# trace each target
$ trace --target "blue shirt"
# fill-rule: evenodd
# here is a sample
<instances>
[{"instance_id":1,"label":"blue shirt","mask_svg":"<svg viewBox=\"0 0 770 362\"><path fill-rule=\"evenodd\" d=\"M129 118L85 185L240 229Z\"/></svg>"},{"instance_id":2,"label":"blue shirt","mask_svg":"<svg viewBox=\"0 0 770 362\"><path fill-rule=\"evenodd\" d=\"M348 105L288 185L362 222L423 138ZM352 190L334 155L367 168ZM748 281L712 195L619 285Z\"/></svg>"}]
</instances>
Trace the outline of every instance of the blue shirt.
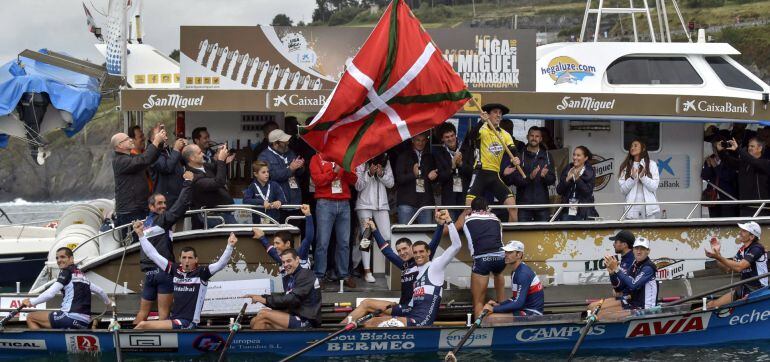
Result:
<instances>
[{"instance_id":1,"label":"blue shirt","mask_svg":"<svg viewBox=\"0 0 770 362\"><path fill-rule=\"evenodd\" d=\"M742 246L738 251L734 259L739 262L742 260L749 262L749 267L741 271L741 280L743 280L767 273L768 272L767 263L767 257L763 245L754 240L752 243L747 246ZM747 283L746 286L751 290L755 290L768 285L768 278L762 278L762 279L752 282Z\"/></svg>"},{"instance_id":2,"label":"blue shirt","mask_svg":"<svg viewBox=\"0 0 770 362\"><path fill-rule=\"evenodd\" d=\"M621 270L615 273L621 284L621 288L625 288L625 290L628 295L627 301L632 308L639 309L645 309L657 305L658 289L656 278L657 269L650 259L647 258L643 261L634 263L628 272Z\"/></svg>"},{"instance_id":3,"label":"blue shirt","mask_svg":"<svg viewBox=\"0 0 770 362\"><path fill-rule=\"evenodd\" d=\"M522 262L511 274L511 280L512 298L501 303L493 308L493 313L511 313L518 314L517 312L525 310L532 312L538 312L535 314L542 314L544 307L544 294L543 287L538 277L531 268Z\"/></svg>"},{"instance_id":4,"label":"blue shirt","mask_svg":"<svg viewBox=\"0 0 770 362\"><path fill-rule=\"evenodd\" d=\"M406 261L402 260L393 250L390 246L388 242L384 240L379 230L375 229L373 233L374 238L383 254L388 260L401 270L401 294L399 304L406 306L411 302L414 283L418 273L418 269L413 258ZM435 252L442 238L444 225L437 225L435 232L429 245L431 260Z\"/></svg>"},{"instance_id":5,"label":"blue shirt","mask_svg":"<svg viewBox=\"0 0 770 362\"><path fill-rule=\"evenodd\" d=\"M270 202L280 201L283 204L287 204L287 199L281 186L274 181L270 181L266 184L262 185L254 179L252 183L247 189L243 191L243 203L260 206L259 210L264 212L269 216L278 221L279 221L280 215L279 210L275 209L265 210L263 208L265 201ZM252 217L252 222L256 224L261 223L258 216L254 215Z\"/></svg>"},{"instance_id":6,"label":"blue shirt","mask_svg":"<svg viewBox=\"0 0 770 362\"><path fill-rule=\"evenodd\" d=\"M300 259L300 268L310 269L310 264L308 259L309 249L314 240L314 231L315 233L314 223L312 215L308 215L305 219L305 228L306 234L300 245L296 250ZM259 239L265 248L269 256L278 263L280 276L285 276L285 272L279 252L268 240L264 235L263 237Z\"/></svg>"}]
</instances>

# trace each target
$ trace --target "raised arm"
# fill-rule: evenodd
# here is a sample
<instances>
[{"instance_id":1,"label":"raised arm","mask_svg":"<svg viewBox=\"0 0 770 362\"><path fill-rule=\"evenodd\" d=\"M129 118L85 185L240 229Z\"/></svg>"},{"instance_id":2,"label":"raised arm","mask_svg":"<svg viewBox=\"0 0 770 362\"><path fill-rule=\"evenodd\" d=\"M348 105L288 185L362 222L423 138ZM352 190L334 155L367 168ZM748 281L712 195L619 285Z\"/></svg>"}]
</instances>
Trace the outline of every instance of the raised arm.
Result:
<instances>
[{"instance_id":1,"label":"raised arm","mask_svg":"<svg viewBox=\"0 0 770 362\"><path fill-rule=\"evenodd\" d=\"M237 242L237 238L235 237L234 233L231 233L228 239L228 244L220 258L214 263L208 266L209 273L212 275L222 270L228 263L232 254L234 247Z\"/></svg>"},{"instance_id":2,"label":"raised arm","mask_svg":"<svg viewBox=\"0 0 770 362\"><path fill-rule=\"evenodd\" d=\"M441 240L442 239L445 226L440 224L437 224L436 230L435 230L432 238L429 244L429 248L431 253L431 256L435 255L436 250L440 244Z\"/></svg>"},{"instance_id":3,"label":"raised arm","mask_svg":"<svg viewBox=\"0 0 770 362\"><path fill-rule=\"evenodd\" d=\"M390 246L388 242L384 240L384 239L378 229L375 229L372 234L378 246L385 257L398 268L402 268L404 261L398 256L396 254Z\"/></svg>"},{"instance_id":4,"label":"raised arm","mask_svg":"<svg viewBox=\"0 0 770 362\"><path fill-rule=\"evenodd\" d=\"M315 235L314 236L315 230L313 216L309 214L305 216L305 235L297 251L300 258L304 260L308 258L310 247L313 244Z\"/></svg>"},{"instance_id":5,"label":"raised arm","mask_svg":"<svg viewBox=\"0 0 770 362\"><path fill-rule=\"evenodd\" d=\"M442 270L444 270L448 265L454 258L459 251L461 247L461 240L458 231L453 227L448 227L451 244L441 255L432 260L432 267Z\"/></svg>"},{"instance_id":6,"label":"raised arm","mask_svg":"<svg viewBox=\"0 0 770 362\"><path fill-rule=\"evenodd\" d=\"M162 269L167 273L171 273L172 265L166 258L159 254L155 248L143 234L139 236L139 240L142 250L148 258L154 262L158 267Z\"/></svg>"}]
</instances>

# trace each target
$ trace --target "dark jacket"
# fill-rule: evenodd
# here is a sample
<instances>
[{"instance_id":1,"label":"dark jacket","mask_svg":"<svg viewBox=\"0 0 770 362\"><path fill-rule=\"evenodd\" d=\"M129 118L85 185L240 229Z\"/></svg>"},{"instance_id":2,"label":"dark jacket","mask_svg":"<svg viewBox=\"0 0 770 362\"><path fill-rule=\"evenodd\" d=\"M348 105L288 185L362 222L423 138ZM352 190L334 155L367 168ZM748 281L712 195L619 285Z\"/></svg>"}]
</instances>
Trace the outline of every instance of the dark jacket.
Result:
<instances>
[{"instance_id":1,"label":"dark jacket","mask_svg":"<svg viewBox=\"0 0 770 362\"><path fill-rule=\"evenodd\" d=\"M554 168L547 151L543 148L536 154L525 149L520 154L521 166L527 177L523 178L519 172L515 171L511 174L504 177L503 181L507 184L515 184L517 192L516 199L517 204L523 205L546 204L550 202L549 197L548 186L553 185L556 180ZM531 172L539 165L541 169L547 166L548 170L545 177L541 177L539 171L534 180L530 178Z\"/></svg>"},{"instance_id":2,"label":"dark jacket","mask_svg":"<svg viewBox=\"0 0 770 362\"><path fill-rule=\"evenodd\" d=\"M163 213L159 214L151 212L145 222L145 232L149 233L152 227L158 227L164 231L154 236L148 237L148 241L153 245L160 255L173 263L175 260L171 235L171 230L176 223L183 218L190 202L191 182L183 180L183 185L179 195L177 197L177 202ZM143 272L157 267L154 261L147 257L142 249L140 252L140 265Z\"/></svg>"},{"instance_id":3,"label":"dark jacket","mask_svg":"<svg viewBox=\"0 0 770 362\"><path fill-rule=\"evenodd\" d=\"M433 205L435 204L432 183L428 178L428 173L432 170L436 169L433 155L428 152L423 152L420 162L421 177L424 181L425 192L420 193L416 192L416 182L417 178L413 171L413 167L418 161L418 157L414 149L410 149L409 151L399 155L394 172L397 192L397 205L408 205L414 207L419 207Z\"/></svg>"},{"instance_id":4,"label":"dark jacket","mask_svg":"<svg viewBox=\"0 0 770 362\"><path fill-rule=\"evenodd\" d=\"M226 189L227 181L227 169L224 161L217 160L213 163L204 165L205 172L188 166L188 170L192 172L194 176L192 183L192 193L191 208L198 209L203 207L212 208L221 205L233 204L233 200Z\"/></svg>"},{"instance_id":5,"label":"dark jacket","mask_svg":"<svg viewBox=\"0 0 770 362\"><path fill-rule=\"evenodd\" d=\"M702 179L714 184L737 199L738 199L738 192L736 184L737 180L737 175L736 170L727 166L726 162L723 161L715 167L710 167L707 162L704 161L703 167L701 173L701 177ZM717 190L718 200L731 200L730 198ZM707 188L713 188L710 184Z\"/></svg>"},{"instance_id":6,"label":"dark jacket","mask_svg":"<svg viewBox=\"0 0 770 362\"><path fill-rule=\"evenodd\" d=\"M260 185L257 180L253 179L251 184L243 192L243 203L253 205L260 206L259 210L276 220L280 220L280 214L278 209L265 210L263 206L264 206L265 201L270 202L280 201L282 205L287 203L286 197L280 185L274 181L270 181L264 186ZM252 222L256 224L260 223L260 217L253 213L252 218Z\"/></svg>"},{"instance_id":7,"label":"dark jacket","mask_svg":"<svg viewBox=\"0 0 770 362\"><path fill-rule=\"evenodd\" d=\"M145 173L152 163L154 163L158 157L158 150L153 144L149 144L143 153L138 155L132 155L116 152L114 152L114 158L112 163L114 175L115 187L115 212L118 214L125 213L142 212L147 210L147 200L150 195L149 185Z\"/></svg>"},{"instance_id":8,"label":"dark jacket","mask_svg":"<svg viewBox=\"0 0 770 362\"><path fill-rule=\"evenodd\" d=\"M298 205L302 203L302 195L299 186L299 176L305 172L305 167L300 168L293 172L288 168L289 164L298 156L290 149L284 154L279 154L270 147L268 147L259 155L258 159L267 162L269 166L270 176L270 180L278 183L282 188L287 199L288 204L294 205ZM290 177L294 177L297 184L297 188L291 188L289 181ZM306 167L308 161L306 159Z\"/></svg>"},{"instance_id":9,"label":"dark jacket","mask_svg":"<svg viewBox=\"0 0 770 362\"><path fill-rule=\"evenodd\" d=\"M766 199L770 197L770 183L770 160L759 158L753 158L744 147L735 152L725 151L720 152L720 157L727 166L738 171L737 181L739 200L755 200Z\"/></svg>"},{"instance_id":10,"label":"dark jacket","mask_svg":"<svg viewBox=\"0 0 770 362\"><path fill-rule=\"evenodd\" d=\"M182 189L183 181L183 174L185 169L180 152L169 147L159 150L159 156L156 161L150 167L152 181L155 186L154 193L159 193L165 196L168 208L172 207L177 199Z\"/></svg>"},{"instance_id":11,"label":"dark jacket","mask_svg":"<svg viewBox=\"0 0 770 362\"><path fill-rule=\"evenodd\" d=\"M562 196L561 203L567 204L572 197L576 198L579 203L594 203L594 199L593 192L595 184L595 172L593 168L590 164L586 163L584 173L574 181L571 178L567 181L567 175L572 166L570 164L562 170L557 187L557 193ZM578 207L577 217L584 220L589 216L597 216L598 214L594 207ZM566 207L561 210L561 215L566 215L568 211Z\"/></svg>"},{"instance_id":12,"label":"dark jacket","mask_svg":"<svg viewBox=\"0 0 770 362\"><path fill-rule=\"evenodd\" d=\"M441 201L442 205L465 205L465 196L468 189L473 170L473 166L471 162L466 162L466 154L463 154L463 159L461 165L455 169L452 168L452 163L453 157L444 145L434 148L434 158L438 174L437 182L441 187ZM453 192L454 178L456 175L460 177L462 184L462 192ZM462 152L458 145L458 152Z\"/></svg>"},{"instance_id":13,"label":"dark jacket","mask_svg":"<svg viewBox=\"0 0 770 362\"><path fill-rule=\"evenodd\" d=\"M262 295L266 300L266 306L275 309L282 310L292 315L298 316L311 321L314 327L319 327L321 323L321 295L320 286L316 277L312 270L299 267L292 274L283 276L283 281L284 295Z\"/></svg>"}]
</instances>

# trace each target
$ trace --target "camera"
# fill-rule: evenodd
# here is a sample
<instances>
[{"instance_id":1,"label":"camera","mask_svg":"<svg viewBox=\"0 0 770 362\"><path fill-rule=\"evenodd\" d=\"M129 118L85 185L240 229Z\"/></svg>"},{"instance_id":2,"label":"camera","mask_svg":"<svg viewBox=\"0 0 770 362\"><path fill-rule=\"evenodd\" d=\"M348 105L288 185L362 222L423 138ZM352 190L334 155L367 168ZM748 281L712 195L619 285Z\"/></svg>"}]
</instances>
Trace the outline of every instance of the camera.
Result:
<instances>
[{"instance_id":1,"label":"camera","mask_svg":"<svg viewBox=\"0 0 770 362\"><path fill-rule=\"evenodd\" d=\"M723 140L720 141L720 145L722 148L726 148L730 147L730 145L729 141Z\"/></svg>"}]
</instances>

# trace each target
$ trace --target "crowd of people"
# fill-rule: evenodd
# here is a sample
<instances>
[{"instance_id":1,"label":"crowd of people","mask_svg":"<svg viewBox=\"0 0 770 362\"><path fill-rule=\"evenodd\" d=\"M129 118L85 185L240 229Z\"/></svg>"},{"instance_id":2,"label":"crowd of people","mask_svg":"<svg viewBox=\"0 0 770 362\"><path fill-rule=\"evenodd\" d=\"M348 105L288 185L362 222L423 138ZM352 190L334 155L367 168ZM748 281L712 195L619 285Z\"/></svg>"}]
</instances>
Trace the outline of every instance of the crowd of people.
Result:
<instances>
[{"instance_id":1,"label":"crowd of people","mask_svg":"<svg viewBox=\"0 0 770 362\"><path fill-rule=\"evenodd\" d=\"M546 128L530 127L526 141L520 144L501 125L508 108L500 104L486 104L479 123L460 142L455 126L446 122L433 131L443 144L431 148L427 132L349 171L308 146L289 129L282 130L273 122L264 125L265 138L253 148L252 181L244 190L229 190L228 165L235 157L226 145L213 143L207 128L194 128L190 143L180 135L172 144L162 124L149 129L147 139L139 126L112 136L116 226L135 223L123 230L141 244L141 269L145 276L139 312L134 322L139 329L194 328L198 322L208 279L225 266L238 240L232 234L220 261L205 267L198 266L196 251L186 246L178 257L173 254L172 235L174 225L185 217L187 211L233 204L235 195L280 223L303 215L303 241L295 247L291 233L279 232L269 242L263 230L255 226L253 235L280 266L285 295L248 295L253 300L272 309L251 320L254 329L315 327L320 325L321 292L325 283L340 280L355 289L353 275L360 264L364 281L375 282L371 266L372 237L385 257L402 271L401 299L395 304L372 300L364 301L349 317L356 319L379 308L390 316L372 319L368 324L432 325L442 294L445 267L462 247L458 232L463 231L472 260L471 287L474 315L486 312L509 316L542 314L544 300L539 279L523 261L524 246L520 241L502 241L502 221L542 222L554 218L549 207L511 208L497 214L488 205L549 205L554 188L565 207L554 217L567 221L591 220L599 215L591 205L596 178L591 151L583 145L573 147L572 162L558 172L549 153L550 135ZM715 152L704 164L704 176L718 192L715 200L736 189L741 199L767 198L770 157L764 158L762 141L745 133L724 135L719 131L712 136ZM617 236L615 251L624 255L619 263L610 255L605 261L619 299L604 306L607 313L615 309L644 308L657 299L655 267L649 260L649 241L622 233ZM627 203L626 219L653 219L661 216L655 195L661 177L642 140L633 140L616 178ZM62 286L81 299L101 291L87 281L70 262L73 252L61 249ZM438 224L431 243L401 238L391 246L391 215L394 210L398 223ZM192 215L192 228L238 223L231 212L217 211ZM724 261L716 244L708 256L734 271L760 259L756 256L738 255L739 262ZM505 299L503 269L512 264L513 298ZM80 329L85 317L65 311L68 319L59 324ZM433 255L443 234L449 234L452 243L440 256ZM146 321L151 305L157 301L160 321ZM495 300L485 301L490 274L496 291ZM739 209L719 206L714 214L729 216ZM448 206L448 210L418 212L423 206ZM739 215L753 214L757 209L742 207ZM262 216L254 214L252 224L263 224ZM742 224L742 228L758 238L759 234ZM358 244L356 234L367 235ZM296 119L286 121L296 128Z\"/></svg>"}]
</instances>

